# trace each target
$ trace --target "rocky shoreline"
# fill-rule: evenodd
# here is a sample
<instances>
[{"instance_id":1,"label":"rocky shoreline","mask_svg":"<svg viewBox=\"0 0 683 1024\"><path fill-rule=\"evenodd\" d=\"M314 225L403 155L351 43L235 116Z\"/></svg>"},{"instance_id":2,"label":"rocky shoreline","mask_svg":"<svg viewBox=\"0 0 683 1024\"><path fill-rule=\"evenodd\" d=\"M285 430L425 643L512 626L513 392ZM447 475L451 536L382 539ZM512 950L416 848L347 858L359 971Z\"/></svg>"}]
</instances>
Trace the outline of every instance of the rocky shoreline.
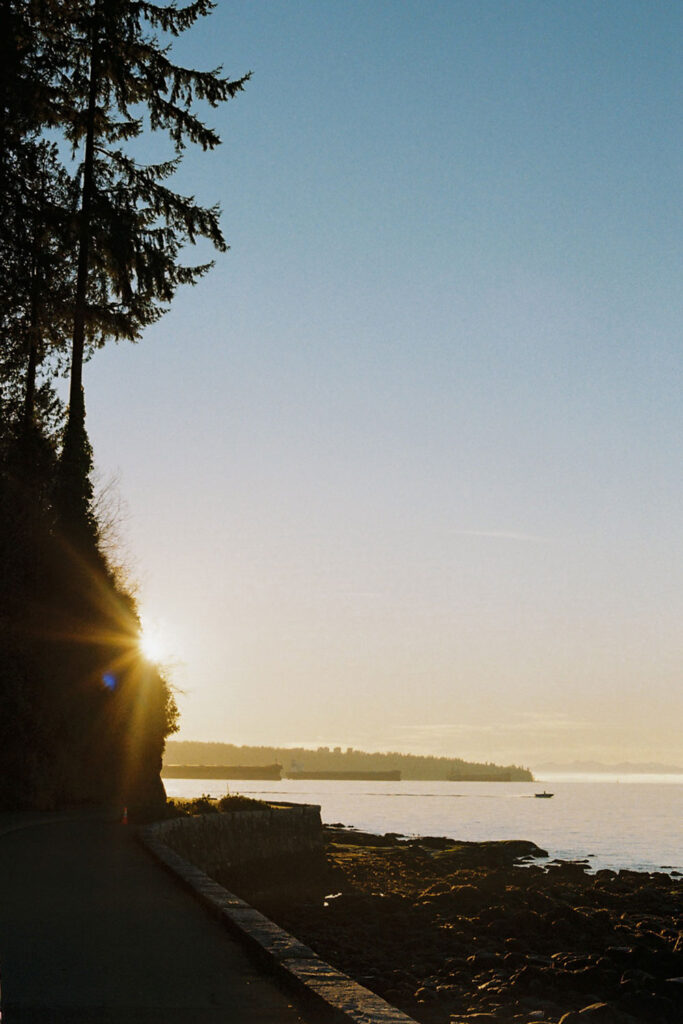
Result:
<instances>
[{"instance_id":1,"label":"rocky shoreline","mask_svg":"<svg viewBox=\"0 0 683 1024\"><path fill-rule=\"evenodd\" d=\"M326 855L315 860L237 876L228 872L217 877L333 964L424 1024L679 1024L683 1019L683 881L663 873L587 871L587 862L537 862L548 855L530 842L461 843L439 838L403 839L394 835L374 836L336 826L326 828Z\"/></svg>"}]
</instances>

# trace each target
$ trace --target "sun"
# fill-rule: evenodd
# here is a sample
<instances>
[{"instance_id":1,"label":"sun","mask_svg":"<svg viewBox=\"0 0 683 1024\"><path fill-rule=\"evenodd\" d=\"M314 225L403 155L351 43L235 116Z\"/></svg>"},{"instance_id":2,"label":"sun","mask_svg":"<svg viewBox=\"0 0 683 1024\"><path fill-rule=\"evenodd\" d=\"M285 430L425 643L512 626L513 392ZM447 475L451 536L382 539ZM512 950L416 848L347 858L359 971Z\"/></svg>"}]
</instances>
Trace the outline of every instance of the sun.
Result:
<instances>
[{"instance_id":1,"label":"sun","mask_svg":"<svg viewBox=\"0 0 683 1024\"><path fill-rule=\"evenodd\" d=\"M144 658L153 663L157 663L163 660L169 656L169 646L162 627L157 623L151 623L143 622L141 631L138 642L139 648Z\"/></svg>"}]
</instances>

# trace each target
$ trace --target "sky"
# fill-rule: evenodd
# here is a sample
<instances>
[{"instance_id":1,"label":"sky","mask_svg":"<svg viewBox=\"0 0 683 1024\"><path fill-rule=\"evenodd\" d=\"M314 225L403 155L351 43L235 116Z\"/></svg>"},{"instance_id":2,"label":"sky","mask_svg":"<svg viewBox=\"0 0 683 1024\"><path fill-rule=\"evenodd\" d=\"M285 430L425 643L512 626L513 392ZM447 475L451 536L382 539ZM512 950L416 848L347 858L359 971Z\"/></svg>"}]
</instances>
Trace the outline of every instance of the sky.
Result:
<instances>
[{"instance_id":1,"label":"sky","mask_svg":"<svg viewBox=\"0 0 683 1024\"><path fill-rule=\"evenodd\" d=\"M178 61L253 76L242 95L207 116L224 140L215 153L188 152L176 184L208 205L219 201L230 250L199 285L178 295L170 312L136 345L111 345L94 356L85 373L87 419L101 482L114 477L124 510L120 526L124 560L137 583L145 629L155 635L179 692L182 738L257 744L350 746L529 764L585 758L683 763L681 473L681 127L683 8L676 2L601 2L338 0L219 2L213 15L176 44ZM149 143L150 159L165 148Z\"/></svg>"}]
</instances>

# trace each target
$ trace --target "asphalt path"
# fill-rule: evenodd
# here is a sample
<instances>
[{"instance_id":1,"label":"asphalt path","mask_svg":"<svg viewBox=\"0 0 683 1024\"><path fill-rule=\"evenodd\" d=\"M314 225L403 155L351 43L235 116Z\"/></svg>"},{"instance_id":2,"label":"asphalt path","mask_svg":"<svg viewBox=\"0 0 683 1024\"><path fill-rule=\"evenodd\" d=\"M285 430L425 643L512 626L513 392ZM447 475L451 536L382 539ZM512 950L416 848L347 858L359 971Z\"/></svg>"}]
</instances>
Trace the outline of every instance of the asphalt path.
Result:
<instances>
[{"instance_id":1,"label":"asphalt path","mask_svg":"<svg viewBox=\"0 0 683 1024\"><path fill-rule=\"evenodd\" d=\"M2 1024L232 1024L315 1024L314 1017L293 1005L293 998L251 962L237 941L139 847L130 828L92 816L0 815L0 980Z\"/></svg>"}]
</instances>

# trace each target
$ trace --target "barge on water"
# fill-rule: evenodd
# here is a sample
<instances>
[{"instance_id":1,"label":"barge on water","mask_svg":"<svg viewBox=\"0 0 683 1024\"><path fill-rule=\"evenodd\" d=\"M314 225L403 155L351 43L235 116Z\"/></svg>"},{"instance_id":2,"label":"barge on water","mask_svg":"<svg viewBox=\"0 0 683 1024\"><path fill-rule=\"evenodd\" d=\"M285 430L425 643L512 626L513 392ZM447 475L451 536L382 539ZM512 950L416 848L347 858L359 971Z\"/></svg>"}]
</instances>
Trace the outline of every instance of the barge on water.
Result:
<instances>
[{"instance_id":1,"label":"barge on water","mask_svg":"<svg viewBox=\"0 0 683 1024\"><path fill-rule=\"evenodd\" d=\"M325 780L348 781L401 781L401 770L374 771L352 770L329 771L290 770L286 777L293 780Z\"/></svg>"},{"instance_id":2,"label":"barge on water","mask_svg":"<svg viewBox=\"0 0 683 1024\"><path fill-rule=\"evenodd\" d=\"M251 780L263 780L280 781L282 769L281 764L275 764L259 766L231 765L164 765L161 772L162 778L200 779Z\"/></svg>"},{"instance_id":3,"label":"barge on water","mask_svg":"<svg viewBox=\"0 0 683 1024\"><path fill-rule=\"evenodd\" d=\"M513 781L511 772L487 773L464 773L451 773L448 777L448 781L457 782L509 782Z\"/></svg>"}]
</instances>

